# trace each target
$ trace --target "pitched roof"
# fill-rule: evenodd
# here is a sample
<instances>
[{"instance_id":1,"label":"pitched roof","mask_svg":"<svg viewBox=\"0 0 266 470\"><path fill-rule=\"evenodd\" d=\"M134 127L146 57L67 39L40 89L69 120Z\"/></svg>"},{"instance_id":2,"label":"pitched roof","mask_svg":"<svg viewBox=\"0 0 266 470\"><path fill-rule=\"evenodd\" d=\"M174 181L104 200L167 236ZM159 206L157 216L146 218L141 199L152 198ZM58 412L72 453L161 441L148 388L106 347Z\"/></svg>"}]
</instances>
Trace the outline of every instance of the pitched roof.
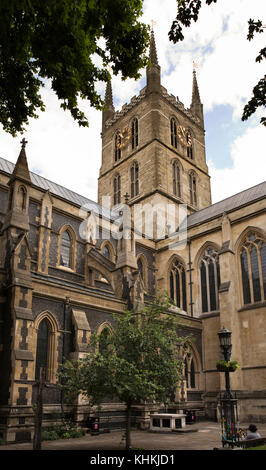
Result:
<instances>
[{"instance_id":1,"label":"pitched roof","mask_svg":"<svg viewBox=\"0 0 266 470\"><path fill-rule=\"evenodd\" d=\"M50 193L54 195L64 199L79 206L84 207L89 210L95 210L96 213L101 214L105 217L108 217L109 213L108 209L93 201L77 193L47 179L30 171L30 175L32 184L46 191L50 189ZM0 157L0 171L8 174L12 174L15 168L15 164Z\"/></svg>"},{"instance_id":2,"label":"pitched roof","mask_svg":"<svg viewBox=\"0 0 266 470\"><path fill-rule=\"evenodd\" d=\"M236 194L216 203L194 213L188 216L187 221L187 228L190 228L195 225L200 224L206 221L219 216L223 214L224 212L228 213L241 207L249 204L266 197L266 181Z\"/></svg>"},{"instance_id":3,"label":"pitched roof","mask_svg":"<svg viewBox=\"0 0 266 470\"><path fill-rule=\"evenodd\" d=\"M187 228L203 223L213 218L220 216L225 212L227 213L266 197L266 181L259 184L234 195L189 215L187 219ZM109 218L109 211L108 209L93 201L45 178L30 171L30 173L32 184L46 191L50 190L51 194L65 199L66 200L79 206L84 206L89 210L93 209L104 217ZM15 166L15 164L0 157L0 171L8 174L12 174ZM110 212L113 219L117 218L117 212Z\"/></svg>"}]
</instances>

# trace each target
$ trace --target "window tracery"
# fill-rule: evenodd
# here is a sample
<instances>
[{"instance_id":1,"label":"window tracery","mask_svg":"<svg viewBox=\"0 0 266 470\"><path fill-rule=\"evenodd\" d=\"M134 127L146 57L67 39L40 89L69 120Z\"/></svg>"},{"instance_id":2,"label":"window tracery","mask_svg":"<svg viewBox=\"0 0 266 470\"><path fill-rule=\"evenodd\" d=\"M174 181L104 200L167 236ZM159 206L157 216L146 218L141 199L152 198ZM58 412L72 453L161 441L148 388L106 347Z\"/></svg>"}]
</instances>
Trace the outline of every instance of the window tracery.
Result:
<instances>
[{"instance_id":1,"label":"window tracery","mask_svg":"<svg viewBox=\"0 0 266 470\"><path fill-rule=\"evenodd\" d=\"M172 263L170 269L170 297L175 304L180 308L185 311L187 311L187 307L186 284L186 278L185 269L183 265L177 258Z\"/></svg>"},{"instance_id":2,"label":"window tracery","mask_svg":"<svg viewBox=\"0 0 266 470\"><path fill-rule=\"evenodd\" d=\"M204 252L201 258L200 263L200 272L201 292L201 296L202 312L204 313L213 311L218 310L219 306L218 301L218 292L220 284L220 275L219 258L218 251L212 247L208 247Z\"/></svg>"},{"instance_id":3,"label":"window tracery","mask_svg":"<svg viewBox=\"0 0 266 470\"><path fill-rule=\"evenodd\" d=\"M246 236L240 251L240 259L242 280L243 298L244 304L249 304L261 301L266 300L266 246L265 242L261 236L255 232L253 232Z\"/></svg>"}]
</instances>

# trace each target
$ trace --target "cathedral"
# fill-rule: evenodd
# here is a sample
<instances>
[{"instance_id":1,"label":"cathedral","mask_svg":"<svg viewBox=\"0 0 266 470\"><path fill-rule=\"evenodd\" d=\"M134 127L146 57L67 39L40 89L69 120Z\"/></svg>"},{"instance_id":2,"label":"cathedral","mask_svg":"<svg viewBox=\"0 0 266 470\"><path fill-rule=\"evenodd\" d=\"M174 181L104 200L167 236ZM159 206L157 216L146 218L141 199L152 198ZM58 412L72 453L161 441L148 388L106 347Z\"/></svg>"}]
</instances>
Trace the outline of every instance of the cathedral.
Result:
<instances>
[{"instance_id":1,"label":"cathedral","mask_svg":"<svg viewBox=\"0 0 266 470\"><path fill-rule=\"evenodd\" d=\"M146 86L118 111L114 109L111 82L106 87L105 108L102 114L102 159L98 183L98 203L29 171L24 138L16 164L0 157L0 436L8 442L30 441L33 437L35 409L40 368L45 366L46 382L43 392L43 426L50 426L60 421L63 414L81 424L97 412L80 399L73 405L67 404L57 382L57 372L64 359L86 357L91 333L105 334L113 329L113 313L120 313L162 292L167 292L172 301L171 311L181 319L185 333L193 336L190 350L183 353L184 369L182 381L168 407L172 410L194 410L198 418L216 419L220 394L225 388L224 373L217 371L216 364L221 358L218 333L224 327L232 333L232 359L239 362L240 368L231 374L231 388L238 398L239 421L266 422L266 220L265 209L266 183L264 182L214 204L211 200L211 187L205 151L204 115L195 70L192 79L192 102L188 109L162 86L154 36L151 32L150 63L146 70ZM125 420L125 405L115 400L103 404L100 413L101 429L117 429ZM148 429L151 410L159 410L161 405L141 403L134 406L133 423L140 428Z\"/></svg>"}]
</instances>

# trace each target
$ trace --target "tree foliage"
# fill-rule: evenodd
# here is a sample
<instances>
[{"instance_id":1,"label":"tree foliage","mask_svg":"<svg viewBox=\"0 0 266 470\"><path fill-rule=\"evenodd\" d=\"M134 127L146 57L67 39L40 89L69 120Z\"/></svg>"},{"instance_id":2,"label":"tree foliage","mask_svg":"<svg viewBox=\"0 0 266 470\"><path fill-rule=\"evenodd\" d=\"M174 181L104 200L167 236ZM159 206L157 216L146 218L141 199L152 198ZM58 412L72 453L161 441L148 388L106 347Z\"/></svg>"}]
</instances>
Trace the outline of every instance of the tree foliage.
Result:
<instances>
[{"instance_id":1,"label":"tree foliage","mask_svg":"<svg viewBox=\"0 0 266 470\"><path fill-rule=\"evenodd\" d=\"M176 18L173 22L169 34L169 39L175 43L184 40L183 27L190 27L192 22L196 22L198 20L199 12L202 6L202 0L177 0L177 14ZM247 104L245 105L242 116L243 121L248 119L251 115L255 113L258 108L266 106L266 74L259 81L253 89L253 95ZM263 26L261 20L248 19L248 33L247 38L250 42L254 37L254 33L261 33L265 32L265 26ZM262 48L255 60L256 62L260 62L264 59L266 59L266 48ZM218 1L216 0L205 0L206 4L209 5ZM266 118L262 117L260 121L262 124L266 126Z\"/></svg>"},{"instance_id":2,"label":"tree foliage","mask_svg":"<svg viewBox=\"0 0 266 470\"><path fill-rule=\"evenodd\" d=\"M100 338L93 336L92 341L94 348L84 359L76 361L66 361L60 374L63 380L66 397L71 403L79 393L88 398L90 405L100 405L108 397L117 397L127 405L127 448L130 448L130 415L132 405L148 400L153 400L160 403L169 402L180 380L182 373L183 362L178 353L180 347L186 348L190 340L187 336L179 336L178 331L181 327L177 317L167 311L170 304L165 298L158 298L138 312L127 311L121 315L114 315L115 324L113 333L105 336L100 348L98 347Z\"/></svg>"},{"instance_id":3,"label":"tree foliage","mask_svg":"<svg viewBox=\"0 0 266 470\"><path fill-rule=\"evenodd\" d=\"M102 109L103 103L95 87L99 81L107 82L110 77L108 66L110 66L114 74L121 72L123 79L139 77L139 69L147 64L145 53L149 40L147 26L137 20L141 14L143 0L1 0L0 5L0 120L5 130L14 136L18 132L22 132L30 117L37 117L37 111L45 108L40 92L45 79L50 79L52 88L57 95L63 108L69 110L76 121L82 126L87 126L88 122L84 113L79 109L78 98L87 99L97 109Z\"/></svg>"},{"instance_id":4,"label":"tree foliage","mask_svg":"<svg viewBox=\"0 0 266 470\"><path fill-rule=\"evenodd\" d=\"M260 106L265 107L266 105L266 74L257 84L253 89L253 96L245 106L243 111L242 120L247 120ZM255 21L251 18L248 23L249 26L247 38L249 41L253 39L255 32L260 33L264 33L264 28L260 20ZM256 58L256 62L260 62L264 59L266 59L266 47L261 49L258 56ZM266 117L262 117L260 121L262 124L266 126Z\"/></svg>"}]
</instances>

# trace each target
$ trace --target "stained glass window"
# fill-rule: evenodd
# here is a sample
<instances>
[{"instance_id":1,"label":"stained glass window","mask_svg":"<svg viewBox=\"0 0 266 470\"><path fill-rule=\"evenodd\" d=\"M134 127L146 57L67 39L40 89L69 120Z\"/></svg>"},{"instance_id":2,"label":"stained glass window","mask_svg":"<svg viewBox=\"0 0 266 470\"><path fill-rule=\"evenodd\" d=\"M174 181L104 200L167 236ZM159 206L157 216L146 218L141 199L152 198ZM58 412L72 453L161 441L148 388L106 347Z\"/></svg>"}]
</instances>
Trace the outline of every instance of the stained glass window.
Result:
<instances>
[{"instance_id":1,"label":"stained glass window","mask_svg":"<svg viewBox=\"0 0 266 470\"><path fill-rule=\"evenodd\" d=\"M200 269L201 277L201 289L202 307L202 312L208 312L208 308L207 291L206 271L206 267L204 262L202 262L201 265Z\"/></svg>"},{"instance_id":2,"label":"stained glass window","mask_svg":"<svg viewBox=\"0 0 266 470\"><path fill-rule=\"evenodd\" d=\"M189 176L189 183L190 199L190 203L194 205L197 205L197 185L196 176L194 173L190 173Z\"/></svg>"},{"instance_id":3,"label":"stained glass window","mask_svg":"<svg viewBox=\"0 0 266 470\"><path fill-rule=\"evenodd\" d=\"M244 304L250 304L254 302L258 302L266 299L266 246L264 241L261 236L254 232L245 237L240 254L240 259L242 279L243 297Z\"/></svg>"},{"instance_id":4,"label":"stained glass window","mask_svg":"<svg viewBox=\"0 0 266 470\"><path fill-rule=\"evenodd\" d=\"M135 119L133 119L131 126L131 135L132 149L136 148L138 145L138 121L136 117Z\"/></svg>"},{"instance_id":5,"label":"stained glass window","mask_svg":"<svg viewBox=\"0 0 266 470\"><path fill-rule=\"evenodd\" d=\"M218 309L218 292L220 284L220 273L218 253L216 249L209 247L205 251L201 259L200 266L201 293L202 312L204 313L214 311Z\"/></svg>"},{"instance_id":6,"label":"stained glass window","mask_svg":"<svg viewBox=\"0 0 266 470\"><path fill-rule=\"evenodd\" d=\"M119 132L117 132L115 136L115 162L117 162L121 157L121 144L122 140L121 136Z\"/></svg>"},{"instance_id":7,"label":"stained glass window","mask_svg":"<svg viewBox=\"0 0 266 470\"><path fill-rule=\"evenodd\" d=\"M209 267L209 281L210 299L210 310L212 311L216 310L216 288L214 268L214 264L212 259L210 259L208 269Z\"/></svg>"},{"instance_id":8,"label":"stained glass window","mask_svg":"<svg viewBox=\"0 0 266 470\"><path fill-rule=\"evenodd\" d=\"M185 360L185 376L186 384L187 388L189 386L188 379L188 368L187 357Z\"/></svg>"},{"instance_id":9,"label":"stained glass window","mask_svg":"<svg viewBox=\"0 0 266 470\"><path fill-rule=\"evenodd\" d=\"M36 361L35 376L36 380L39 380L40 376L40 369L41 367L45 369L46 371L46 376L47 378L47 374L48 352L49 330L49 325L47 320L43 319L40 323L38 328L37 339Z\"/></svg>"},{"instance_id":10,"label":"stained glass window","mask_svg":"<svg viewBox=\"0 0 266 470\"><path fill-rule=\"evenodd\" d=\"M177 307L178 307L185 311L187 310L186 289L186 278L185 269L183 265L176 259L172 264L170 271L170 277L169 281L170 285L170 297Z\"/></svg>"},{"instance_id":11,"label":"stained glass window","mask_svg":"<svg viewBox=\"0 0 266 470\"><path fill-rule=\"evenodd\" d=\"M62 235L61 243L60 262L61 265L66 267L70 267L71 261L71 238L67 230L65 230Z\"/></svg>"},{"instance_id":12,"label":"stained glass window","mask_svg":"<svg viewBox=\"0 0 266 470\"><path fill-rule=\"evenodd\" d=\"M261 248L260 253L262 269L262 279L263 285L264 297L266 300L266 246L263 242L263 244Z\"/></svg>"},{"instance_id":13,"label":"stained glass window","mask_svg":"<svg viewBox=\"0 0 266 470\"><path fill-rule=\"evenodd\" d=\"M177 268L176 273L176 304L179 307L181 307L181 303L180 301L181 297L180 280L179 270Z\"/></svg>"},{"instance_id":14,"label":"stained glass window","mask_svg":"<svg viewBox=\"0 0 266 470\"><path fill-rule=\"evenodd\" d=\"M194 362L193 358L192 358L190 366L190 384L191 388L195 388L195 369Z\"/></svg>"},{"instance_id":15,"label":"stained glass window","mask_svg":"<svg viewBox=\"0 0 266 470\"><path fill-rule=\"evenodd\" d=\"M257 250L254 245L250 251L250 255L251 267L252 277L253 287L254 301L260 301L261 299L260 278L259 273L258 258L258 254Z\"/></svg>"},{"instance_id":16,"label":"stained glass window","mask_svg":"<svg viewBox=\"0 0 266 470\"><path fill-rule=\"evenodd\" d=\"M177 161L175 160L172 165L173 186L173 192L176 196L180 197L181 196L181 192L180 175L180 167Z\"/></svg>"},{"instance_id":17,"label":"stained glass window","mask_svg":"<svg viewBox=\"0 0 266 470\"><path fill-rule=\"evenodd\" d=\"M103 248L102 253L105 258L110 259L110 251L107 245L106 244Z\"/></svg>"},{"instance_id":18,"label":"stained glass window","mask_svg":"<svg viewBox=\"0 0 266 470\"><path fill-rule=\"evenodd\" d=\"M241 254L241 259L242 279L242 283L244 300L244 304L247 304L251 302L250 287L249 283L248 268L248 259L247 252L243 250Z\"/></svg>"},{"instance_id":19,"label":"stained glass window","mask_svg":"<svg viewBox=\"0 0 266 470\"><path fill-rule=\"evenodd\" d=\"M131 197L134 197L138 195L139 191L139 166L137 162L134 162L130 169L131 175Z\"/></svg>"},{"instance_id":20,"label":"stained glass window","mask_svg":"<svg viewBox=\"0 0 266 470\"><path fill-rule=\"evenodd\" d=\"M183 300L182 304L183 306L183 310L185 311L187 310L187 306L186 291L186 282L185 271L183 268L182 273L182 289L183 297L182 301Z\"/></svg>"},{"instance_id":21,"label":"stained glass window","mask_svg":"<svg viewBox=\"0 0 266 470\"><path fill-rule=\"evenodd\" d=\"M174 301L175 296L174 295L174 282L173 273L171 270L170 275L170 298Z\"/></svg>"},{"instance_id":22,"label":"stained glass window","mask_svg":"<svg viewBox=\"0 0 266 470\"><path fill-rule=\"evenodd\" d=\"M172 118L170 122L170 126L171 140L171 145L177 148L177 141L178 143L177 136L177 126L175 118Z\"/></svg>"}]
</instances>

